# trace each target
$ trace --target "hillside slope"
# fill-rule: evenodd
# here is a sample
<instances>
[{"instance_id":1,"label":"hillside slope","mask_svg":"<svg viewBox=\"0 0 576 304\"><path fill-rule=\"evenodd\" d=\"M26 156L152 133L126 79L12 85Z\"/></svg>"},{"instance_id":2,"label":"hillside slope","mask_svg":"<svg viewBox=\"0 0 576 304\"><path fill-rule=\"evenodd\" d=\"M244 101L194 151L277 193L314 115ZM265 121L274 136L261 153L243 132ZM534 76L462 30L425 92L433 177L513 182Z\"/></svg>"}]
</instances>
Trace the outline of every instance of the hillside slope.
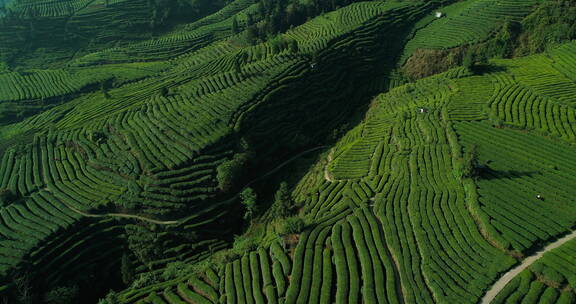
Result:
<instances>
[{"instance_id":1,"label":"hillside slope","mask_svg":"<svg viewBox=\"0 0 576 304\"><path fill-rule=\"evenodd\" d=\"M180 1L172 7L161 1L75 1L55 2L15 0L0 22L0 211L0 296L17 303L63 301L66 297L88 303L134 303L478 303L497 278L524 258L575 227L576 142L576 44L571 42L549 47L545 53L511 59L483 60L479 54L485 46L499 43L501 32L547 5L537 1L495 0L435 1L272 1L238 0L225 2ZM416 81L403 74L403 65L422 51L469 54L454 65L465 65ZM537 285L525 303L537 302L544 285L552 287L545 297L573 301L573 296L569 271L560 283L536 274ZM513 279L510 286L522 286L534 278L522 273L522 284ZM497 299L506 300L515 287L506 287Z\"/></svg>"},{"instance_id":2,"label":"hillside slope","mask_svg":"<svg viewBox=\"0 0 576 304\"><path fill-rule=\"evenodd\" d=\"M499 275L542 244L572 230L576 222L576 210L573 205L575 177L571 162L576 156L570 121L575 118L571 108L562 101L562 96L550 95L541 82L531 84L529 79L520 76L529 61L531 71L541 70L551 77L570 78L549 64L551 60L562 66L562 57L576 55L575 44L569 44L547 54L512 60L493 60L483 75L473 75L459 69L396 88L375 98L364 120L333 147L317 165L325 169L310 171L297 188L297 201L303 208L299 215L307 219L308 227L299 236L295 248L284 238L285 250L276 242L240 256L219 267L218 281L206 272L119 294L122 302L154 302L157 297L169 302L174 298L193 300L198 297L224 303L266 302L273 303L282 299L287 303L351 303L367 302L376 303L477 303ZM470 149L477 149L477 172L471 177L465 170ZM546 123L528 127L519 123L515 116ZM524 107L526 102L540 102L546 111L533 112L534 107ZM509 86L521 86L524 94L504 94ZM574 299L573 291L561 290L562 298ZM207 297L204 284L212 285L213 296ZM549 291L547 297L559 297L559 292ZM573 274L567 270L569 281Z\"/></svg>"}]
</instances>

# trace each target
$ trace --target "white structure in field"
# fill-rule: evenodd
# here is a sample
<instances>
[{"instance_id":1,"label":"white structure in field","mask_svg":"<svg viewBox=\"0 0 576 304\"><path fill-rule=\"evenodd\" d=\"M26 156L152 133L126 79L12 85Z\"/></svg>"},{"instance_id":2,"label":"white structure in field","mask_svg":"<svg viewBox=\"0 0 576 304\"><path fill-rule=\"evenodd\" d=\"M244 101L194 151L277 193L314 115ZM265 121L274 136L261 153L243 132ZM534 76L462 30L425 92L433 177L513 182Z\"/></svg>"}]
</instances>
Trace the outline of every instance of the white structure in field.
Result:
<instances>
[{"instance_id":1,"label":"white structure in field","mask_svg":"<svg viewBox=\"0 0 576 304\"><path fill-rule=\"evenodd\" d=\"M435 13L436 18L441 18L445 16L444 13L438 11L438 12Z\"/></svg>"}]
</instances>

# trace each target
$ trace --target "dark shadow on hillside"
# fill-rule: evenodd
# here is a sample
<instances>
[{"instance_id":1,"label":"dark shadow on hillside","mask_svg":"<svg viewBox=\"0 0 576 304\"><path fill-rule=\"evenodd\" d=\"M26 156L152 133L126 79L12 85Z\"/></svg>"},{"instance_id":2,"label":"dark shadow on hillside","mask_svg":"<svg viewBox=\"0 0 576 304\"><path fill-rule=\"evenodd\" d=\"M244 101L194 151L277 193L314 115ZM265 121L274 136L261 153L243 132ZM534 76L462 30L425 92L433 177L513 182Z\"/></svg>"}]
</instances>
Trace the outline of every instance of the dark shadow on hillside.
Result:
<instances>
[{"instance_id":1,"label":"dark shadow on hillside","mask_svg":"<svg viewBox=\"0 0 576 304\"><path fill-rule=\"evenodd\" d=\"M262 208L261 213L265 213L268 208L270 208L274 200L274 196L279 187L280 183L285 182L293 189L307 173L315 167L317 163L322 161L330 147L326 146L325 148L310 152L283 167L266 178L259 181L253 185L259 196L259 200L262 204L260 207Z\"/></svg>"},{"instance_id":2,"label":"dark shadow on hillside","mask_svg":"<svg viewBox=\"0 0 576 304\"><path fill-rule=\"evenodd\" d=\"M480 64L482 65L475 66L474 69L474 73L478 75L482 75L487 74L499 72L504 72L508 70L507 68L508 67L491 64Z\"/></svg>"},{"instance_id":3,"label":"dark shadow on hillside","mask_svg":"<svg viewBox=\"0 0 576 304\"><path fill-rule=\"evenodd\" d=\"M531 171L509 170L495 170L488 167L482 167L477 169L477 179L482 180L510 179L515 179L527 177L532 177L535 175L542 174L538 171Z\"/></svg>"}]
</instances>

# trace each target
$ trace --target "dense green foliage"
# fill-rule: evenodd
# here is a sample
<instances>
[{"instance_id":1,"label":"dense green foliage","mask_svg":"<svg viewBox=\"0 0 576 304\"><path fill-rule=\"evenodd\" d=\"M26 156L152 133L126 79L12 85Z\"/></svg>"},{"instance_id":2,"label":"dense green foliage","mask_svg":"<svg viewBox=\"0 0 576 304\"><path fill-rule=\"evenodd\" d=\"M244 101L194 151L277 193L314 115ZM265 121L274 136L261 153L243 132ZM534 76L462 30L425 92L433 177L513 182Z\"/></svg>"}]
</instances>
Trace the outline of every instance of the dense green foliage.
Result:
<instances>
[{"instance_id":1,"label":"dense green foliage","mask_svg":"<svg viewBox=\"0 0 576 304\"><path fill-rule=\"evenodd\" d=\"M78 287L74 286L75 287L58 287L50 291L45 295L44 299L46 303L51 304L71 304L78 301Z\"/></svg>"},{"instance_id":2,"label":"dense green foliage","mask_svg":"<svg viewBox=\"0 0 576 304\"><path fill-rule=\"evenodd\" d=\"M274 196L274 200L273 204L270 208L270 216L273 218L284 218L290 215L292 212L293 205L291 195L288 188L288 184L286 182L282 182L279 187Z\"/></svg>"},{"instance_id":3,"label":"dense green foliage","mask_svg":"<svg viewBox=\"0 0 576 304\"><path fill-rule=\"evenodd\" d=\"M576 1L570 0L555 0L551 1L545 1L544 4L537 9L521 23L523 33L518 39L519 47L518 54L531 54L543 51L549 46L572 40L576 38Z\"/></svg>"},{"instance_id":4,"label":"dense green foliage","mask_svg":"<svg viewBox=\"0 0 576 304\"><path fill-rule=\"evenodd\" d=\"M245 220L250 220L254 218L257 214L258 212L257 200L257 196L251 188L245 188L240 194L241 202L244 207L245 210L244 217Z\"/></svg>"}]
</instances>

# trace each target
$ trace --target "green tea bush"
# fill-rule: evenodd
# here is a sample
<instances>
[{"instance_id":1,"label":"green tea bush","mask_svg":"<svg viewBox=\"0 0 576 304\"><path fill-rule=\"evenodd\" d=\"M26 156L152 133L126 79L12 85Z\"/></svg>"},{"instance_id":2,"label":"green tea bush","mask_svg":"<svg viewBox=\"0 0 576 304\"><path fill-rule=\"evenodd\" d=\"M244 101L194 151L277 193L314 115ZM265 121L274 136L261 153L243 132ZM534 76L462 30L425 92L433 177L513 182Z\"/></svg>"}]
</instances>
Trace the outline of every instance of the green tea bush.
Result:
<instances>
[{"instance_id":1,"label":"green tea bush","mask_svg":"<svg viewBox=\"0 0 576 304\"><path fill-rule=\"evenodd\" d=\"M282 234L296 234L300 233L304 230L306 226L305 221L301 218L297 216L293 216L295 217L290 217L285 219L282 229Z\"/></svg>"}]
</instances>

